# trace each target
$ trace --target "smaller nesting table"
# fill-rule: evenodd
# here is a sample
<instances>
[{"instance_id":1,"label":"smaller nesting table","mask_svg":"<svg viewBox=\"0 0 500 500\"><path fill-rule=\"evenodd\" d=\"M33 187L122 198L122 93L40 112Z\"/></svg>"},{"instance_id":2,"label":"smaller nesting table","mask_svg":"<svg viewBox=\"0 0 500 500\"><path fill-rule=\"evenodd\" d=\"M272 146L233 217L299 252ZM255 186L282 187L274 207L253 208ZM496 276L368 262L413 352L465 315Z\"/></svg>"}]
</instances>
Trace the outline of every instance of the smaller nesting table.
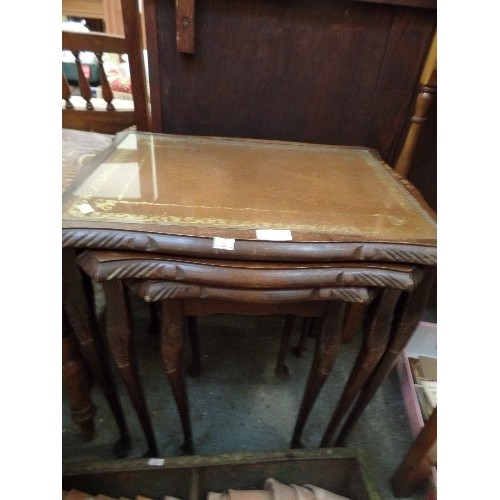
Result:
<instances>
[{"instance_id":1,"label":"smaller nesting table","mask_svg":"<svg viewBox=\"0 0 500 500\"><path fill-rule=\"evenodd\" d=\"M107 318L106 329L111 353L136 410L148 444L148 454L154 454L157 448L132 348L132 333L129 308L125 292L125 286L148 302L161 302L161 335L160 346L164 367L177 404L184 432L184 450L191 454L194 450L188 399L183 369L184 318L212 314L266 315L271 314L285 314L289 319L293 316L322 318L315 355L291 442L293 447L301 447L301 435L309 414L322 386L331 370L340 348L343 305L347 303L371 304L363 344L354 367L337 406L329 431L335 430L385 352L390 336L395 307L403 290L408 292L418 286L425 274L416 266L392 264L361 266L357 263L307 263L299 264L268 262L250 263L169 256L136 252L86 251L77 259L81 267L94 281L103 283L107 304Z\"/></svg>"}]
</instances>

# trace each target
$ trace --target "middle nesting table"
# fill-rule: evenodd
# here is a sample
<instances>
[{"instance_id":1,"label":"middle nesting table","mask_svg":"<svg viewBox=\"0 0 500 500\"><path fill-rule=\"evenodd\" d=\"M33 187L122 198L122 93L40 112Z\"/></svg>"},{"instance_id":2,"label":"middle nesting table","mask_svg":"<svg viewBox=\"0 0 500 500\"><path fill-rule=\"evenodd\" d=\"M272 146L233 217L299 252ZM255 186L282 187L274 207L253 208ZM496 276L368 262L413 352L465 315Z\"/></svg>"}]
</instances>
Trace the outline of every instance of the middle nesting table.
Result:
<instances>
[{"instance_id":1,"label":"middle nesting table","mask_svg":"<svg viewBox=\"0 0 500 500\"><path fill-rule=\"evenodd\" d=\"M252 315L283 314L293 316L322 318L314 359L298 414L292 440L292 447L301 446L301 435L309 414L322 386L331 370L340 347L344 303L370 304L362 347L336 408L335 419L339 422L346 414L386 350L392 331L394 309L402 293L410 294L421 282L426 273L419 267L399 264L353 263L320 263L250 262L211 259L187 258L150 253L103 251L86 251L79 256L78 264L95 281L103 284L107 305L106 328L111 354L129 394L142 426L148 445L148 455L155 455L157 447L132 348L132 333L129 307L125 292L125 286L148 302L161 302L161 352L165 371L173 391L183 427L185 452L192 453L194 448L182 359L184 318L218 313ZM283 363L285 353L281 352L278 363Z\"/></svg>"}]
</instances>

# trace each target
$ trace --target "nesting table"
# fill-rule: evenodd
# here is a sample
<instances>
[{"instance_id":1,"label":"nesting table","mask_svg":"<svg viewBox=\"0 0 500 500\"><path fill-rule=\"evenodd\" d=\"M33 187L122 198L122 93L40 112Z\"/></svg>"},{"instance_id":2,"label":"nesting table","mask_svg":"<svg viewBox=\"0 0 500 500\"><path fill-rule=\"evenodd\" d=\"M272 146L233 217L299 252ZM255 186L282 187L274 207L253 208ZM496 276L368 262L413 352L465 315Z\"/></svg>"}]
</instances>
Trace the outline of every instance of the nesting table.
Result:
<instances>
[{"instance_id":1,"label":"nesting table","mask_svg":"<svg viewBox=\"0 0 500 500\"><path fill-rule=\"evenodd\" d=\"M398 358L419 322L434 277L437 260L435 215L411 184L397 176L375 151L364 148L254 140L125 132L95 161L84 168L63 195L63 304L74 329L90 328L82 302L81 282L74 277L77 264L94 280L104 282L107 300L119 310L125 287L149 301L162 301L162 355L166 372L174 392L183 424L185 450L193 451L186 390L179 363L182 347L182 316L222 312L245 314L270 314L279 312L323 318L314 359L290 445L301 447L301 434L310 410L341 346L338 326L345 303L370 303L363 345L346 387L326 429L321 446L329 446L338 432L335 443L343 445L346 436ZM126 315L108 333L112 354L123 376L146 435L150 455L156 453L156 446L136 371L128 349L130 336Z\"/></svg>"}]
</instances>

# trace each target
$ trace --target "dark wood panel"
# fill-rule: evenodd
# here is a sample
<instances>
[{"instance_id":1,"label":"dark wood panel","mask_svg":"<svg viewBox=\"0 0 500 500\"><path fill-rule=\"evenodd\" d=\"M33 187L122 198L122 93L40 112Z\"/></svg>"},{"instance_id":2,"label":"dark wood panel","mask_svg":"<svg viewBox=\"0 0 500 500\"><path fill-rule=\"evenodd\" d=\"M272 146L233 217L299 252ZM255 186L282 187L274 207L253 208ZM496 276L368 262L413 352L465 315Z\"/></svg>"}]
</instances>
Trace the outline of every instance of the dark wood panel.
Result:
<instances>
[{"instance_id":1,"label":"dark wood panel","mask_svg":"<svg viewBox=\"0 0 500 500\"><path fill-rule=\"evenodd\" d=\"M362 145L377 149L386 161L392 162L409 114L418 79L435 26L435 10L410 8L356 1L300 0L270 2L263 0L204 0L196 3L196 41L195 54L178 53L176 45L175 4L173 0L158 2L151 0L146 3L146 17L153 4L156 11L156 37L149 37L148 43L159 59L150 61L152 74L159 75L159 84L152 79L152 92L161 110L161 122L156 121L156 131L171 133L246 137L335 144Z\"/></svg>"},{"instance_id":2,"label":"dark wood panel","mask_svg":"<svg viewBox=\"0 0 500 500\"><path fill-rule=\"evenodd\" d=\"M437 0L352 0L354 1L367 2L371 3L386 4L402 6L409 7L421 8L432 9L437 9Z\"/></svg>"}]
</instances>

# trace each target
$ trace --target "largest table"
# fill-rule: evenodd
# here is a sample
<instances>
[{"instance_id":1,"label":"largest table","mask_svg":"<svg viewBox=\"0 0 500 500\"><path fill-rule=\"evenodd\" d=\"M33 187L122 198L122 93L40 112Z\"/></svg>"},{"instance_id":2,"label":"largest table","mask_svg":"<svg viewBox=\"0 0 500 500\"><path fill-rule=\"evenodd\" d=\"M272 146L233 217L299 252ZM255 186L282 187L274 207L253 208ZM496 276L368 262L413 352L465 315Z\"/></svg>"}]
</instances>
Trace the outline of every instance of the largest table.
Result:
<instances>
[{"instance_id":1,"label":"largest table","mask_svg":"<svg viewBox=\"0 0 500 500\"><path fill-rule=\"evenodd\" d=\"M328 262L333 267L342 262L365 264L381 263L414 264L426 276L414 290L403 294L396 310L394 330L385 353L362 389L337 441L341 443L365 406L394 364L420 319L437 261L435 216L412 185L395 174L375 151L365 148L223 138L185 136L128 132L119 135L112 146L79 173L72 186L63 194L64 304L76 330L88 321L78 288L73 256L81 249L146 252L171 256L247 262L250 274L253 262L321 263L320 268L328 272ZM87 332L77 335L83 347L89 349L93 339ZM322 445L330 444L331 436L326 432ZM390 283L373 283L377 287L391 287ZM292 280L283 287L297 288Z\"/></svg>"}]
</instances>

